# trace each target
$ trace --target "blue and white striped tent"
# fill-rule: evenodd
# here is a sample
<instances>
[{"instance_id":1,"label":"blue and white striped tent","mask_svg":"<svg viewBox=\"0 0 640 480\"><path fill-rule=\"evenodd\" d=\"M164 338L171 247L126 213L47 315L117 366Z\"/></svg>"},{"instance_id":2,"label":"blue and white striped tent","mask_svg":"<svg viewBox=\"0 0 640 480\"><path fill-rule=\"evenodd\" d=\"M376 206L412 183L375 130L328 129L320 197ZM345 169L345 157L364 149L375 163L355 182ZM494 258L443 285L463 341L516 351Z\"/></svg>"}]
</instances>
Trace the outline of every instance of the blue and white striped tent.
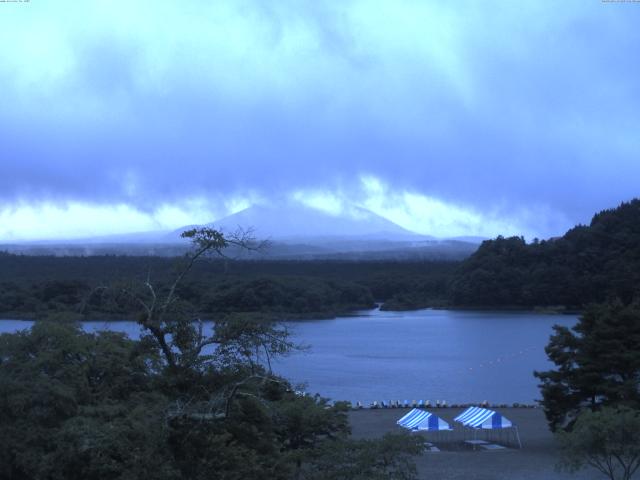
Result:
<instances>
[{"instance_id":1,"label":"blue and white striped tent","mask_svg":"<svg viewBox=\"0 0 640 480\"><path fill-rule=\"evenodd\" d=\"M476 429L480 429L489 430L513 428L520 448L521 448L521 444L517 427L508 419L498 412L488 409L480 407L469 407L453 420L460 423L465 427Z\"/></svg>"},{"instance_id":2,"label":"blue and white striped tent","mask_svg":"<svg viewBox=\"0 0 640 480\"><path fill-rule=\"evenodd\" d=\"M509 428L513 427L512 422L495 411L479 407L471 407L453 420L460 422L466 427L488 429Z\"/></svg>"},{"instance_id":3,"label":"blue and white striped tent","mask_svg":"<svg viewBox=\"0 0 640 480\"><path fill-rule=\"evenodd\" d=\"M452 430L448 423L430 412L418 409L413 409L397 421L397 424L410 430L431 431L439 431Z\"/></svg>"},{"instance_id":4,"label":"blue and white striped tent","mask_svg":"<svg viewBox=\"0 0 640 480\"><path fill-rule=\"evenodd\" d=\"M480 407L470 406L472 407L469 407L456 417L455 416L454 421L459 422L464 422L465 418L466 418L482 410L484 410Z\"/></svg>"}]
</instances>

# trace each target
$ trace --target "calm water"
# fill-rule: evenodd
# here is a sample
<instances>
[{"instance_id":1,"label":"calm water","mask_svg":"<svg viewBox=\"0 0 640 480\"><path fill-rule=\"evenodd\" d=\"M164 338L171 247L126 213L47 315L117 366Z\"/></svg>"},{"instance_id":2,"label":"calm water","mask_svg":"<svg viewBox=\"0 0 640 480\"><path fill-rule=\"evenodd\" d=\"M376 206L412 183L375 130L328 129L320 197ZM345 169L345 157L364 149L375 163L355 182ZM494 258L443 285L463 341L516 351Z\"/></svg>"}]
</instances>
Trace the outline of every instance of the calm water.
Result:
<instances>
[{"instance_id":1,"label":"calm water","mask_svg":"<svg viewBox=\"0 0 640 480\"><path fill-rule=\"evenodd\" d=\"M532 371L550 368L544 350L554 324L569 326L577 321L575 316L545 315L532 313L425 310L406 312L381 312L373 309L355 316L324 320L287 323L296 342L310 346L308 351L294 354L277 362L273 370L295 382L307 382L306 391L337 399L368 402L375 400L446 400L450 402L477 402L485 400L499 403L530 402L539 397L536 380L532 375ZM87 322L82 325L88 332L107 329L126 332L132 337L138 337L139 327L133 322ZM1 320L0 333L29 327L31 322Z\"/></svg>"}]
</instances>

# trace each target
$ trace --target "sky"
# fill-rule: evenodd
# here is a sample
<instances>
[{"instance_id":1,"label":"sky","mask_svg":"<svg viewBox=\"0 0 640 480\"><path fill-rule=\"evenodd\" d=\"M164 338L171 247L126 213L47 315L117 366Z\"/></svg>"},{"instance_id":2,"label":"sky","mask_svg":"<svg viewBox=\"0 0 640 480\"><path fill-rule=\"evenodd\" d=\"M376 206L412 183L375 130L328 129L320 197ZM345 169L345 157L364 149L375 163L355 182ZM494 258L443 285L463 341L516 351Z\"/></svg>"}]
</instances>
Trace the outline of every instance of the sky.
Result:
<instances>
[{"instance_id":1,"label":"sky","mask_svg":"<svg viewBox=\"0 0 640 480\"><path fill-rule=\"evenodd\" d=\"M544 238L559 235L577 223L588 223L595 212L638 196L640 168L640 3L631 1L567 0L504 1L302 0L77 2L34 0L0 5L0 241L75 237L163 229L208 222L255 204L301 202L337 215L357 204L414 231L439 236L513 234Z\"/></svg>"}]
</instances>

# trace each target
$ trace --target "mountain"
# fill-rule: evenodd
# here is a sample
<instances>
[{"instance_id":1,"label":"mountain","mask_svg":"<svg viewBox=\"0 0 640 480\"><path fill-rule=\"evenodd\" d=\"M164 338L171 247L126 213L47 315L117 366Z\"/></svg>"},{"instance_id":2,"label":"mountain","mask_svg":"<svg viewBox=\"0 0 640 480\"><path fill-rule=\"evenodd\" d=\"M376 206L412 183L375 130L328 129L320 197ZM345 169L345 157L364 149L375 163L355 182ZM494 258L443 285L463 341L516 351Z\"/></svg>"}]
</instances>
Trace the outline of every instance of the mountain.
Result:
<instances>
[{"instance_id":1,"label":"mountain","mask_svg":"<svg viewBox=\"0 0 640 480\"><path fill-rule=\"evenodd\" d=\"M336 215L303 205L282 204L278 205L255 205L206 225L228 233L241 229L252 228L257 238L267 238L286 242L325 243L332 240L364 239L368 240L401 241L417 241L430 239L434 237L420 235L405 229L394 223L368 210L358 207L351 207L339 215ZM182 232L187 227L183 227L174 233Z\"/></svg>"},{"instance_id":2,"label":"mountain","mask_svg":"<svg viewBox=\"0 0 640 480\"><path fill-rule=\"evenodd\" d=\"M562 306L579 309L592 302L602 302L616 297L626 303L640 299L640 199L636 199L596 214L588 226L578 225L561 237L527 244L522 237L499 238L483 242L476 252L462 263L451 285L451 300L454 305L467 306Z\"/></svg>"},{"instance_id":3,"label":"mountain","mask_svg":"<svg viewBox=\"0 0 640 480\"><path fill-rule=\"evenodd\" d=\"M187 225L173 231L145 232L60 241L24 242L20 244L2 246L5 250L16 253L43 255L102 255L107 254L175 256L183 254L189 246L188 242L179 236L183 231L200 226L207 226L231 234L239 229L252 229L255 239L270 241L269 249L262 253L230 252L250 258L291 259L399 260L424 259L457 260L465 258L475 251L479 242L462 239L441 239L412 232L366 209L354 206L347 207L341 214L336 215L299 204L282 203L274 205L255 205L211 223L203 225Z\"/></svg>"},{"instance_id":4,"label":"mountain","mask_svg":"<svg viewBox=\"0 0 640 480\"><path fill-rule=\"evenodd\" d=\"M346 208L340 216L302 205L289 203L274 205L255 205L206 225L229 234L241 229L251 229L255 238L270 240L269 249L261 254L243 254L252 258L323 260L333 259L350 260L459 260L468 256L477 248L477 243L457 240L440 240L433 237L412 232L366 209L353 206ZM167 238L178 239L181 232L193 226L176 229Z\"/></svg>"}]
</instances>

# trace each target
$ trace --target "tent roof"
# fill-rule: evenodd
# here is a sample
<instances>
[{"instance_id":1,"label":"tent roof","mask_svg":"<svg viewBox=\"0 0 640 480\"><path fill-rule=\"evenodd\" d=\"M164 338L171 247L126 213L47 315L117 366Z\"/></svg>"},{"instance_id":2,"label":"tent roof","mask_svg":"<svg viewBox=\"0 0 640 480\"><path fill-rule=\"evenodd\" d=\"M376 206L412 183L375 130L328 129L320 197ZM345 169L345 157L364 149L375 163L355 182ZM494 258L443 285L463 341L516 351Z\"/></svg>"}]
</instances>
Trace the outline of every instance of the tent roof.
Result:
<instances>
[{"instance_id":1,"label":"tent roof","mask_svg":"<svg viewBox=\"0 0 640 480\"><path fill-rule=\"evenodd\" d=\"M450 430L451 428L448 423L432 413L424 410L417 409L413 409L397 421L397 424L405 428L412 430Z\"/></svg>"},{"instance_id":2,"label":"tent roof","mask_svg":"<svg viewBox=\"0 0 640 480\"><path fill-rule=\"evenodd\" d=\"M493 429L502 428L508 428L513 426L512 422L507 419L498 412L480 407L469 407L454 419L465 426L473 428Z\"/></svg>"}]
</instances>

